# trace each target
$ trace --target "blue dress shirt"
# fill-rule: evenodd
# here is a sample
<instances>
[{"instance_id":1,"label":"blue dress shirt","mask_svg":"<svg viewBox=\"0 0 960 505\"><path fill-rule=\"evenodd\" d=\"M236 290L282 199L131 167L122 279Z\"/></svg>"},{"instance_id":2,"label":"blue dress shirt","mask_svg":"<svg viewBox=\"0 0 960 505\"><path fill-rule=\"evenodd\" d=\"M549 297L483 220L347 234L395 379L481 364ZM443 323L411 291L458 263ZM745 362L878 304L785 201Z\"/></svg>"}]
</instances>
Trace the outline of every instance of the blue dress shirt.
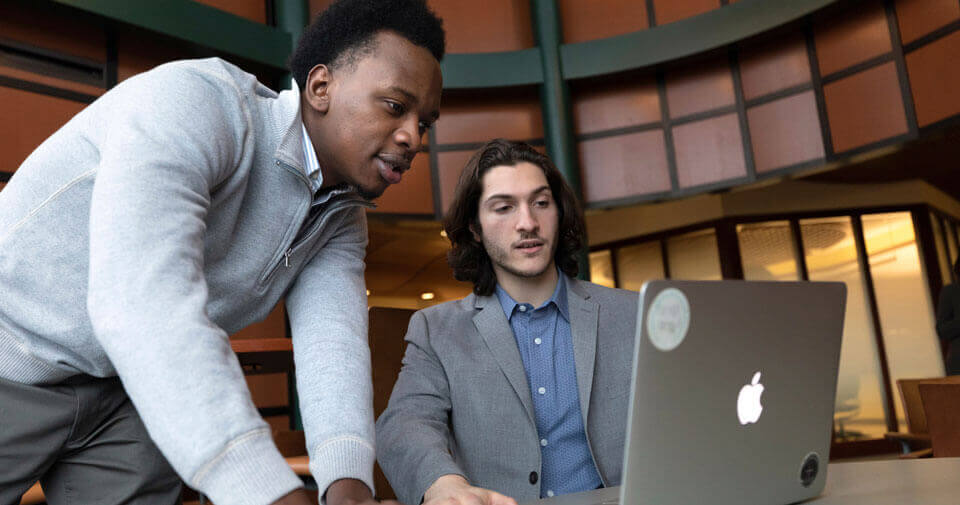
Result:
<instances>
[{"instance_id":1,"label":"blue dress shirt","mask_svg":"<svg viewBox=\"0 0 960 505\"><path fill-rule=\"evenodd\" d=\"M588 446L580 406L564 275L559 273L557 286L551 298L540 307L518 303L498 285L496 293L514 334L525 370L533 401L536 425L540 439L541 459L541 498L599 488L602 483Z\"/></svg>"}]
</instances>

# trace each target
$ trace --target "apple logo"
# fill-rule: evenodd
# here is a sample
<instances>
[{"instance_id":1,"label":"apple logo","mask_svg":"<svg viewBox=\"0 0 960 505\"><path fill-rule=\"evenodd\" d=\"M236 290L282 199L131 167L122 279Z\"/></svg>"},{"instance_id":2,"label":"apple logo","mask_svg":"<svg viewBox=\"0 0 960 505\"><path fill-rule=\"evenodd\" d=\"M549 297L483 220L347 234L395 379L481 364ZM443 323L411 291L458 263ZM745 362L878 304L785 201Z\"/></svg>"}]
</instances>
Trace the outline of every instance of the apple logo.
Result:
<instances>
[{"instance_id":1,"label":"apple logo","mask_svg":"<svg viewBox=\"0 0 960 505\"><path fill-rule=\"evenodd\" d=\"M751 383L743 386L740 391L737 402L737 413L741 425L756 423L761 415L763 408L760 402L760 398L764 390L764 386L759 383L761 372L757 371L753 376Z\"/></svg>"}]
</instances>

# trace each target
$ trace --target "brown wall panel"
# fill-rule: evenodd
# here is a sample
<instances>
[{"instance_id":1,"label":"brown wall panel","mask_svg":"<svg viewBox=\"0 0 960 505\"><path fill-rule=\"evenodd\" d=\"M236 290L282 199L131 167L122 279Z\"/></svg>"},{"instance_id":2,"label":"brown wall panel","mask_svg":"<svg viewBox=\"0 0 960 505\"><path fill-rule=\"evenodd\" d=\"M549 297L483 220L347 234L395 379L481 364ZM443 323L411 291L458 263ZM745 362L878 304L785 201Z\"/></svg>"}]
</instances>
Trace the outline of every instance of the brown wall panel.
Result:
<instances>
[{"instance_id":1,"label":"brown wall panel","mask_svg":"<svg viewBox=\"0 0 960 505\"><path fill-rule=\"evenodd\" d=\"M0 75L16 79L44 85L94 96L101 96L106 90L101 87L69 80L52 77L31 72L24 70L3 66L0 62Z\"/></svg>"},{"instance_id":2,"label":"brown wall panel","mask_svg":"<svg viewBox=\"0 0 960 505\"><path fill-rule=\"evenodd\" d=\"M815 159L823 158L825 154L815 96L812 90L751 108L747 112L748 123L753 147L756 172L761 173Z\"/></svg>"},{"instance_id":3,"label":"brown wall panel","mask_svg":"<svg viewBox=\"0 0 960 505\"><path fill-rule=\"evenodd\" d=\"M440 185L441 203L444 214L452 201L459 177L466 163L475 151L472 150L468 151L454 151L437 153L438 173L438 177Z\"/></svg>"},{"instance_id":4,"label":"brown wall panel","mask_svg":"<svg viewBox=\"0 0 960 505\"><path fill-rule=\"evenodd\" d=\"M29 6L24 2L0 2L0 38L8 39L103 63L106 59L106 36L102 28L90 23L82 23L64 14L62 10Z\"/></svg>"},{"instance_id":5,"label":"brown wall panel","mask_svg":"<svg viewBox=\"0 0 960 505\"><path fill-rule=\"evenodd\" d=\"M516 140L524 140L543 137L542 114L540 104L536 97L515 97L505 95L495 102L488 99L447 101L442 105L440 117L436 124L437 142L441 144L472 142L484 142L493 138L500 137Z\"/></svg>"},{"instance_id":6,"label":"brown wall panel","mask_svg":"<svg viewBox=\"0 0 960 505\"><path fill-rule=\"evenodd\" d=\"M672 128L676 155L679 187L683 188L702 185L745 176L746 170L742 139L737 114L724 115L686 124Z\"/></svg>"},{"instance_id":7,"label":"brown wall panel","mask_svg":"<svg viewBox=\"0 0 960 505\"><path fill-rule=\"evenodd\" d=\"M691 114L719 107L731 105L735 103L732 78L726 56L721 57L714 57L709 60L691 63L666 73L666 79L667 101L671 118L678 118Z\"/></svg>"},{"instance_id":8,"label":"brown wall panel","mask_svg":"<svg viewBox=\"0 0 960 505\"><path fill-rule=\"evenodd\" d=\"M634 0L560 0L559 5L565 43L575 43L620 35L648 28L649 24L646 8L646 2Z\"/></svg>"},{"instance_id":9,"label":"brown wall panel","mask_svg":"<svg viewBox=\"0 0 960 505\"><path fill-rule=\"evenodd\" d=\"M773 39L751 42L741 46L739 56L744 99L749 100L790 87L810 82L811 78L810 67L805 42L801 33L792 33Z\"/></svg>"},{"instance_id":10,"label":"brown wall panel","mask_svg":"<svg viewBox=\"0 0 960 505\"><path fill-rule=\"evenodd\" d=\"M259 23L266 23L266 8L264 0L195 0L199 3L204 4Z\"/></svg>"},{"instance_id":11,"label":"brown wall panel","mask_svg":"<svg viewBox=\"0 0 960 505\"><path fill-rule=\"evenodd\" d=\"M72 117L84 108L85 104L63 99L16 89L0 86L0 104L2 104L3 119L0 123L0 171L14 172L31 152Z\"/></svg>"},{"instance_id":12,"label":"brown wall panel","mask_svg":"<svg viewBox=\"0 0 960 505\"><path fill-rule=\"evenodd\" d=\"M419 153L414 159L409 170L404 174L400 183L389 187L381 198L377 200L378 207L369 212L380 213L423 214L434 215L434 205L431 173L428 153Z\"/></svg>"},{"instance_id":13,"label":"brown wall panel","mask_svg":"<svg viewBox=\"0 0 960 505\"><path fill-rule=\"evenodd\" d=\"M446 33L447 51L451 53L464 53L508 51L531 48L534 44L529 0L485 0L481 2L466 2L462 0L428 0L428 3L442 19Z\"/></svg>"},{"instance_id":14,"label":"brown wall panel","mask_svg":"<svg viewBox=\"0 0 960 505\"><path fill-rule=\"evenodd\" d=\"M955 0L896 0L895 4L902 44L906 44L960 18L960 3Z\"/></svg>"},{"instance_id":15,"label":"brown wall panel","mask_svg":"<svg viewBox=\"0 0 960 505\"><path fill-rule=\"evenodd\" d=\"M667 191L671 188L663 131L658 129L654 130L579 142L583 194L586 203L624 198Z\"/></svg>"},{"instance_id":16,"label":"brown wall panel","mask_svg":"<svg viewBox=\"0 0 960 505\"><path fill-rule=\"evenodd\" d=\"M233 334L230 338L237 339L268 338L281 338L286 336L285 309L283 302L281 301L262 322L254 323L239 331Z\"/></svg>"},{"instance_id":17,"label":"brown wall panel","mask_svg":"<svg viewBox=\"0 0 960 505\"><path fill-rule=\"evenodd\" d=\"M720 7L720 0L653 0L656 24L661 25L685 19Z\"/></svg>"},{"instance_id":18,"label":"brown wall panel","mask_svg":"<svg viewBox=\"0 0 960 505\"><path fill-rule=\"evenodd\" d=\"M659 121L661 120L661 109L656 82L651 76L629 84L624 84L616 81L599 84L586 84L575 88L571 94L576 133L587 133Z\"/></svg>"},{"instance_id":19,"label":"brown wall panel","mask_svg":"<svg viewBox=\"0 0 960 505\"><path fill-rule=\"evenodd\" d=\"M919 126L925 126L940 120L960 113L960 32L955 32L906 55L906 63Z\"/></svg>"},{"instance_id":20,"label":"brown wall panel","mask_svg":"<svg viewBox=\"0 0 960 505\"><path fill-rule=\"evenodd\" d=\"M862 2L843 3L837 8L830 8L815 16L815 42L821 75L825 76L880 55L890 52L892 48L887 20L882 2L878 0L871 0Z\"/></svg>"},{"instance_id":21,"label":"brown wall panel","mask_svg":"<svg viewBox=\"0 0 960 505\"><path fill-rule=\"evenodd\" d=\"M309 10L310 14L310 19L312 20L330 5L335 0L309 0L308 5Z\"/></svg>"},{"instance_id":22,"label":"brown wall panel","mask_svg":"<svg viewBox=\"0 0 960 505\"><path fill-rule=\"evenodd\" d=\"M889 62L824 86L824 95L832 137L834 152L841 152L898 135L906 133L908 128L896 69L894 62Z\"/></svg>"},{"instance_id":23,"label":"brown wall panel","mask_svg":"<svg viewBox=\"0 0 960 505\"><path fill-rule=\"evenodd\" d=\"M117 70L119 82L139 73L149 70L161 64L171 61L191 57L175 45L167 44L155 37L128 32L122 32L117 35L118 43Z\"/></svg>"}]
</instances>

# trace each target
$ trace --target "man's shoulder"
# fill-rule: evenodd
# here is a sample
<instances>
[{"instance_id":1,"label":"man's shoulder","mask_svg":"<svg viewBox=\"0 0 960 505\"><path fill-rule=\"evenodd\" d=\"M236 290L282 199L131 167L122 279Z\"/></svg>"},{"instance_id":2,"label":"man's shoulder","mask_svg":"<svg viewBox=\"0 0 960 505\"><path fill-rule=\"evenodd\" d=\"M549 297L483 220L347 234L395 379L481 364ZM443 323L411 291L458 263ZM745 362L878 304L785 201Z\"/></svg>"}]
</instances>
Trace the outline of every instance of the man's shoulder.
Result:
<instances>
[{"instance_id":1,"label":"man's shoulder","mask_svg":"<svg viewBox=\"0 0 960 505\"><path fill-rule=\"evenodd\" d=\"M430 321L446 320L451 318L464 317L468 318L472 316L475 311L475 307L476 295L471 294L464 298L445 302L417 311L414 316L419 315Z\"/></svg>"},{"instance_id":2,"label":"man's shoulder","mask_svg":"<svg viewBox=\"0 0 960 505\"><path fill-rule=\"evenodd\" d=\"M599 304L610 303L629 303L636 304L639 294L638 292L634 291L616 288L611 288L587 281L576 279L568 278L568 281L572 283L575 289L579 289L586 293Z\"/></svg>"}]
</instances>

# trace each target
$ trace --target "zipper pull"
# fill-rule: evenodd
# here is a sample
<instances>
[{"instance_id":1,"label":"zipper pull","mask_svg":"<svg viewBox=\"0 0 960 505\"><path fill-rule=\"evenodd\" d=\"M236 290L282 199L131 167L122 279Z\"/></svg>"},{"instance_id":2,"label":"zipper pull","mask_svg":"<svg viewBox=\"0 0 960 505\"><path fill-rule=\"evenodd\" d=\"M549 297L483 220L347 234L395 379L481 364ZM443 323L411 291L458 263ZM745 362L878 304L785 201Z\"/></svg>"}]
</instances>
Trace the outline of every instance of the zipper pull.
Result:
<instances>
[{"instance_id":1,"label":"zipper pull","mask_svg":"<svg viewBox=\"0 0 960 505\"><path fill-rule=\"evenodd\" d=\"M284 267L289 267L290 265L289 260L292 249L288 249L284 254Z\"/></svg>"}]
</instances>

